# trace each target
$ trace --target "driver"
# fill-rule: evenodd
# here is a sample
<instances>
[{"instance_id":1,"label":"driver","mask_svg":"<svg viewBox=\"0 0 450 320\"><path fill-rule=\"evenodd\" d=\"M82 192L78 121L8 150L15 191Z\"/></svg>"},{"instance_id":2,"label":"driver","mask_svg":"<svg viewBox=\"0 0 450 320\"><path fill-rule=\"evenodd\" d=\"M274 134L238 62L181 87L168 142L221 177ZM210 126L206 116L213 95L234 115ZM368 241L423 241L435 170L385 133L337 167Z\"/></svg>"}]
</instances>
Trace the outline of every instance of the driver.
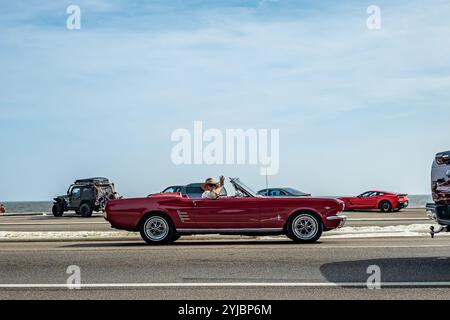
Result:
<instances>
[{"instance_id":1,"label":"driver","mask_svg":"<svg viewBox=\"0 0 450 320\"><path fill-rule=\"evenodd\" d=\"M202 188L204 191L201 198L205 198L214 200L219 198L220 197L220 193L224 185L224 180L225 180L224 176L220 176L219 181L219 182L216 181L212 178L207 178L204 183L203 182Z\"/></svg>"}]
</instances>

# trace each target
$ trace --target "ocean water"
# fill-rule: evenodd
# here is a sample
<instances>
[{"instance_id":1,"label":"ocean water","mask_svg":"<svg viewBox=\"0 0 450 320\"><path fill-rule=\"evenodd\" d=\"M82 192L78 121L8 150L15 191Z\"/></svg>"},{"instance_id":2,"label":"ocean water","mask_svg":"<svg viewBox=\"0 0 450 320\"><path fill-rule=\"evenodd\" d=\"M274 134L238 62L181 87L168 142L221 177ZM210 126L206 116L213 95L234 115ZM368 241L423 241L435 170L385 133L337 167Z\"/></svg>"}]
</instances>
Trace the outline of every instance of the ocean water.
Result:
<instances>
[{"instance_id":1,"label":"ocean water","mask_svg":"<svg viewBox=\"0 0 450 320\"><path fill-rule=\"evenodd\" d=\"M49 201L37 201L29 202L23 201L25 202L2 202L6 208L8 213L26 214L27 213L50 213L52 206L53 202ZM426 203L432 202L432 195L409 195L410 202L409 207L414 208L421 208L425 207Z\"/></svg>"},{"instance_id":2,"label":"ocean water","mask_svg":"<svg viewBox=\"0 0 450 320\"><path fill-rule=\"evenodd\" d=\"M21 214L30 213L50 213L52 208L53 202L51 201L22 201L20 202L1 202L5 207L7 211L7 214L12 213L23 213Z\"/></svg>"},{"instance_id":3,"label":"ocean water","mask_svg":"<svg viewBox=\"0 0 450 320\"><path fill-rule=\"evenodd\" d=\"M414 208L423 208L425 207L427 203L432 203L433 201L431 193L430 195L408 195L409 201L410 199L409 207Z\"/></svg>"}]
</instances>

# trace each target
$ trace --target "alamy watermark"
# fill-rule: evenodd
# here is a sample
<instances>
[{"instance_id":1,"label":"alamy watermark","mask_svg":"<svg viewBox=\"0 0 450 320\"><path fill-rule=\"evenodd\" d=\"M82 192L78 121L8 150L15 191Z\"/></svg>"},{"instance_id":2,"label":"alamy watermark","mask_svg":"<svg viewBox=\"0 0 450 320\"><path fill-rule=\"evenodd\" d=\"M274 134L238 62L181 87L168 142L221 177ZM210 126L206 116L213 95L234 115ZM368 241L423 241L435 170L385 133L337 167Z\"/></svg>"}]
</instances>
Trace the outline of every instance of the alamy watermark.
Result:
<instances>
[{"instance_id":1,"label":"alamy watermark","mask_svg":"<svg viewBox=\"0 0 450 320\"><path fill-rule=\"evenodd\" d=\"M367 8L366 12L370 15L367 19L366 21L366 25L369 30L380 30L381 28L381 9L379 6L375 5L371 5Z\"/></svg>"},{"instance_id":2,"label":"alamy watermark","mask_svg":"<svg viewBox=\"0 0 450 320\"><path fill-rule=\"evenodd\" d=\"M79 266L75 265L71 265L67 267L66 272L69 276L66 282L68 289L81 289L81 269Z\"/></svg>"},{"instance_id":3,"label":"alamy watermark","mask_svg":"<svg viewBox=\"0 0 450 320\"><path fill-rule=\"evenodd\" d=\"M66 20L66 26L68 30L81 30L81 10L80 6L74 4L70 4L66 9L66 13L69 15ZM369 16L366 21L366 25L369 30L381 30L381 8L376 5L371 5L367 7L366 12ZM276 2L276 0L262 0L259 5L263 5L271 2Z\"/></svg>"},{"instance_id":4,"label":"alamy watermark","mask_svg":"<svg viewBox=\"0 0 450 320\"><path fill-rule=\"evenodd\" d=\"M66 26L68 30L80 30L81 28L81 8L77 5L69 5L66 10L66 12L69 16L67 18L66 22Z\"/></svg>"},{"instance_id":5,"label":"alamy watermark","mask_svg":"<svg viewBox=\"0 0 450 320\"><path fill-rule=\"evenodd\" d=\"M366 283L368 289L381 289L381 270L379 266L377 265L371 265L367 267L366 273L370 275L367 280Z\"/></svg>"},{"instance_id":6,"label":"alamy watermark","mask_svg":"<svg viewBox=\"0 0 450 320\"><path fill-rule=\"evenodd\" d=\"M279 129L226 129L224 132L216 128L211 128L204 130L202 121L194 121L193 131L183 128L179 128L173 131L171 135L171 141L177 143L172 147L171 154L171 160L176 165L184 164L189 165L193 164L198 165L204 164L209 165L242 165L246 164L255 165L260 165L260 175L274 175L278 173L279 167Z\"/></svg>"}]
</instances>

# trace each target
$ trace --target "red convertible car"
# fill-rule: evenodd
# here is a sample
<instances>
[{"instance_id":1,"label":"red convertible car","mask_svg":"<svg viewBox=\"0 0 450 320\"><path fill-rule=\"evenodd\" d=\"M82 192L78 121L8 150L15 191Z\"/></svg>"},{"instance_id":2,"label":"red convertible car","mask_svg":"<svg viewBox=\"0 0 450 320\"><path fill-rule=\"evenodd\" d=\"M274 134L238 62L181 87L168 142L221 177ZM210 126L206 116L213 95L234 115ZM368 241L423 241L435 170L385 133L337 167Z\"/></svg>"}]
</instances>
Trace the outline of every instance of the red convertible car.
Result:
<instances>
[{"instance_id":1,"label":"red convertible car","mask_svg":"<svg viewBox=\"0 0 450 320\"><path fill-rule=\"evenodd\" d=\"M344 197L338 198L345 202L345 210L381 210L382 212L399 211L404 208L408 207L409 200L406 194L402 194L383 191L367 191L355 197Z\"/></svg>"},{"instance_id":2,"label":"red convertible car","mask_svg":"<svg viewBox=\"0 0 450 320\"><path fill-rule=\"evenodd\" d=\"M105 210L105 218L113 228L131 231L139 231L143 239L149 244L168 243L177 240L181 235L204 234L274 235L283 233L296 242L316 242L323 232L344 226L346 216L340 215L344 208L344 203L337 199L293 197L272 198L257 195L237 178L230 178L231 183L235 189L235 195L222 197L215 200L205 199L192 199L180 193L165 193L155 194L145 198L121 199L108 201Z\"/></svg>"}]
</instances>

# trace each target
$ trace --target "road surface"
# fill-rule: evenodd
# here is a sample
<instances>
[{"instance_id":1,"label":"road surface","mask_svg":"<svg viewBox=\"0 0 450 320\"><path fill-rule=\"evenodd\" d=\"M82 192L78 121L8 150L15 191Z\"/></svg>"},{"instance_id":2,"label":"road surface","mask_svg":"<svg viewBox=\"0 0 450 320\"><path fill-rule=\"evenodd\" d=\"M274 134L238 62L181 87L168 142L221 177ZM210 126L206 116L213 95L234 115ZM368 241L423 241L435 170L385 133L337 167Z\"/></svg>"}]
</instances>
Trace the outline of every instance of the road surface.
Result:
<instances>
[{"instance_id":1,"label":"road surface","mask_svg":"<svg viewBox=\"0 0 450 320\"><path fill-rule=\"evenodd\" d=\"M443 235L431 240L426 234L422 236L396 237L335 238L323 237L319 243L306 245L295 244L283 237L238 239L206 237L199 241L195 238L183 237L174 244L165 246L146 246L140 238L124 240L111 238L107 241L99 238L95 241L80 241L72 239L56 241L0 241L0 299L325 299L450 299L450 237ZM57 218L50 216L0 216L0 232L97 231L114 231L99 214L89 219L72 216ZM349 212L347 226L383 226L422 224L431 223L426 218L424 209L410 209L397 213ZM68 266L80 267L81 289L67 289L67 278L74 274L66 273ZM380 269L381 289L367 289L368 267Z\"/></svg>"},{"instance_id":2,"label":"road surface","mask_svg":"<svg viewBox=\"0 0 450 320\"><path fill-rule=\"evenodd\" d=\"M446 237L432 239L424 237L408 238L327 239L315 244L299 245L286 240L216 241L182 241L166 246L148 246L139 241L124 241L0 243L0 299L213 299L425 299L450 299L450 239ZM69 290L65 285L69 276L66 272L70 265L79 266L82 288ZM379 266L381 273L381 289L368 289L366 285L369 275L366 270L372 265Z\"/></svg>"}]
</instances>

